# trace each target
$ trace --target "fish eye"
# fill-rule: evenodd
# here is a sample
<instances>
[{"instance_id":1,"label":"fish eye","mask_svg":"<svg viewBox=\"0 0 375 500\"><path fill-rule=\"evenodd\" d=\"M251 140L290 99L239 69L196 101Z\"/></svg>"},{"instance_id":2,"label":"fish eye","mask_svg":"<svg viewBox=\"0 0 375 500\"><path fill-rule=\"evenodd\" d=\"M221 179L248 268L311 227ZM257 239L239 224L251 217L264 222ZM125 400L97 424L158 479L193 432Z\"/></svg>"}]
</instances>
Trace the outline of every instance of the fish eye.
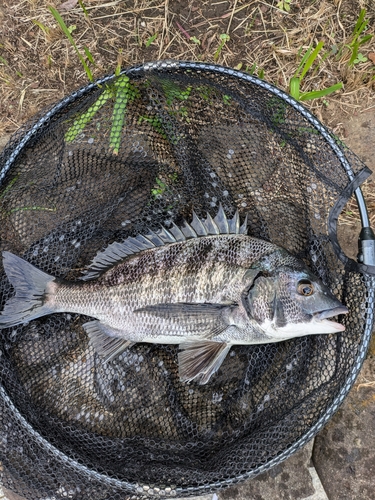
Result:
<instances>
[{"instance_id":1,"label":"fish eye","mask_svg":"<svg viewBox=\"0 0 375 500\"><path fill-rule=\"evenodd\" d=\"M314 292L314 287L312 283L308 280L300 280L298 283L298 288L297 286L298 293L299 293L304 296L311 296Z\"/></svg>"}]
</instances>

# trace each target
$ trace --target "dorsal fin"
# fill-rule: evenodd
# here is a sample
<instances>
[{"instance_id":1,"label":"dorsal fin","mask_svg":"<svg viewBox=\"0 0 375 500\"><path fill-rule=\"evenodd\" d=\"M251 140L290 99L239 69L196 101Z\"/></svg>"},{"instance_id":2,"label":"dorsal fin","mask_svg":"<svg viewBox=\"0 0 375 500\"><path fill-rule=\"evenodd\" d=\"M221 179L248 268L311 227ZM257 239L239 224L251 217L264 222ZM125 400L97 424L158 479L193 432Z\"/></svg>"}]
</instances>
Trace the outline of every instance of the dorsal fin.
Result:
<instances>
[{"instance_id":1,"label":"dorsal fin","mask_svg":"<svg viewBox=\"0 0 375 500\"><path fill-rule=\"evenodd\" d=\"M200 220L194 210L193 213L193 219L191 223L192 228L193 228L198 236L205 236L207 235L207 231L204 222Z\"/></svg>"},{"instance_id":2,"label":"dorsal fin","mask_svg":"<svg viewBox=\"0 0 375 500\"><path fill-rule=\"evenodd\" d=\"M209 213L207 211L207 217L204 223L205 223L206 229L208 234L211 235L220 234L219 229Z\"/></svg>"},{"instance_id":3,"label":"dorsal fin","mask_svg":"<svg viewBox=\"0 0 375 500\"><path fill-rule=\"evenodd\" d=\"M235 213L235 214L233 217L229 222L229 232L232 234L239 234L240 225L239 222L239 216L238 209Z\"/></svg>"},{"instance_id":4,"label":"dorsal fin","mask_svg":"<svg viewBox=\"0 0 375 500\"><path fill-rule=\"evenodd\" d=\"M111 244L103 251L98 253L93 260L84 276L80 279L87 280L97 278L100 274L129 257L142 251L174 243L181 242L194 238L203 237L210 235L231 234L246 234L247 230L247 215L244 222L240 227L238 210L235 214L233 218L228 220L221 204L214 220L208 212L205 220L199 218L193 210L193 219L190 224L184 220L180 228L174 222L169 230L163 227L157 231L148 230L146 234L141 234L134 237L129 237L123 242L115 242Z\"/></svg>"},{"instance_id":5,"label":"dorsal fin","mask_svg":"<svg viewBox=\"0 0 375 500\"><path fill-rule=\"evenodd\" d=\"M239 230L239 234L247 234L248 217L248 214L246 214L245 219L243 223L240 227Z\"/></svg>"},{"instance_id":6,"label":"dorsal fin","mask_svg":"<svg viewBox=\"0 0 375 500\"><path fill-rule=\"evenodd\" d=\"M165 244L173 243L176 241L173 235L163 227L157 233L158 235Z\"/></svg>"},{"instance_id":7,"label":"dorsal fin","mask_svg":"<svg viewBox=\"0 0 375 500\"><path fill-rule=\"evenodd\" d=\"M181 241L185 241L186 239L183 233L179 227L174 223L172 223L172 227L170 230L170 231L173 235L174 236L176 241L180 242Z\"/></svg>"},{"instance_id":8,"label":"dorsal fin","mask_svg":"<svg viewBox=\"0 0 375 500\"><path fill-rule=\"evenodd\" d=\"M186 239L195 238L198 236L196 232L190 224L188 224L184 219L181 229Z\"/></svg>"},{"instance_id":9,"label":"dorsal fin","mask_svg":"<svg viewBox=\"0 0 375 500\"><path fill-rule=\"evenodd\" d=\"M219 209L219 210L214 220L219 230L220 234L229 234L229 227L228 220L224 211L222 204L220 202Z\"/></svg>"}]
</instances>

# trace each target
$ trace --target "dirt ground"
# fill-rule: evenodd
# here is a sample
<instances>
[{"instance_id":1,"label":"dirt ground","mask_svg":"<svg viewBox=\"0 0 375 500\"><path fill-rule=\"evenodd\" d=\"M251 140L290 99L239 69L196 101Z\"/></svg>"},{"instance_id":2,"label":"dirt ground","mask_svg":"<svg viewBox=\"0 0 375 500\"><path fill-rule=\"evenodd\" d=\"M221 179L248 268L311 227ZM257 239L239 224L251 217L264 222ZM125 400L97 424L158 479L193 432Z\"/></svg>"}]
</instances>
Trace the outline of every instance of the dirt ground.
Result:
<instances>
[{"instance_id":1,"label":"dirt ground","mask_svg":"<svg viewBox=\"0 0 375 500\"><path fill-rule=\"evenodd\" d=\"M74 40L76 47L95 78L142 62L160 59L179 59L212 62L253 73L289 92L291 77L296 75L306 51L323 41L324 45L314 63L301 80L301 92L321 90L339 82L343 83L342 89L322 98L304 101L305 105L355 151L364 160L371 160L372 132L364 128L350 141L358 125L372 117L375 109L373 95L375 83L375 8L374 0L229 0L206 1L192 0L84 0L71 0L61 3L36 0L3 0L0 7L0 136L13 133L23 123L34 115L88 82L88 77L74 47L49 10L50 4L58 10ZM351 200L341 216L340 242L350 257L355 257L359 218L355 201ZM364 188L372 222L375 222L375 192L373 183L369 180ZM365 9L363 32L359 27L358 20L361 9ZM351 62L354 49L358 57Z\"/></svg>"}]
</instances>

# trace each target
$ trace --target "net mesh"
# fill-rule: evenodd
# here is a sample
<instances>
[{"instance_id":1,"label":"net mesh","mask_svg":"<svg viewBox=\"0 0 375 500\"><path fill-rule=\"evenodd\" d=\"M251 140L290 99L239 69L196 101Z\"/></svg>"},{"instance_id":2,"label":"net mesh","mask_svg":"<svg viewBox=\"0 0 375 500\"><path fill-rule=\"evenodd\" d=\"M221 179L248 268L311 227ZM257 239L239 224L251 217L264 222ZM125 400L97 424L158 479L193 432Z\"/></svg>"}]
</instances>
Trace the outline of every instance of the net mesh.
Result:
<instances>
[{"instance_id":1,"label":"net mesh","mask_svg":"<svg viewBox=\"0 0 375 500\"><path fill-rule=\"evenodd\" d=\"M242 218L249 213L248 233L281 246L303 259L349 309L343 334L310 336L275 344L233 347L219 372L205 386L181 383L177 371L177 346L136 344L106 365L94 351L82 326L89 318L73 314L56 314L2 331L0 342L0 472L2 485L28 499L123 499L135 496L176 496L208 491L263 471L303 445L327 420L347 392L363 359L372 322L373 296L366 277L353 262L341 263L334 251L326 228L330 210L351 180L341 157L347 161L355 176L365 166L333 137L327 140L318 121L276 89L241 73L196 64L165 63L134 68L77 92L18 131L0 158L0 250L9 250L54 276L77 281L97 253L113 242L186 220L191 220L192 212L215 215L220 203L229 217L238 209ZM0 257L0 310L14 292L4 273Z\"/></svg>"}]
</instances>

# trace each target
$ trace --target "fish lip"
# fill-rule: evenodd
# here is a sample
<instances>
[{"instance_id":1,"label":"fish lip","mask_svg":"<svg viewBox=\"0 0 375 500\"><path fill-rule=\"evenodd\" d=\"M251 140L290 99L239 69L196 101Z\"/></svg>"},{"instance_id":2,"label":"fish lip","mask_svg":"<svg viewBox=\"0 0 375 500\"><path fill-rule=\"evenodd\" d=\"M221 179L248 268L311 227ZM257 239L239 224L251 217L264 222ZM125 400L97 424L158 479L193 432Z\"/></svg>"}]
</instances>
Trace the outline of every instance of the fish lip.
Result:
<instances>
[{"instance_id":1,"label":"fish lip","mask_svg":"<svg viewBox=\"0 0 375 500\"><path fill-rule=\"evenodd\" d=\"M336 316L342 314L347 314L349 311L347 307L343 306L338 306L340 307L333 308L318 312L313 315L316 319L321 321L322 320Z\"/></svg>"}]
</instances>

